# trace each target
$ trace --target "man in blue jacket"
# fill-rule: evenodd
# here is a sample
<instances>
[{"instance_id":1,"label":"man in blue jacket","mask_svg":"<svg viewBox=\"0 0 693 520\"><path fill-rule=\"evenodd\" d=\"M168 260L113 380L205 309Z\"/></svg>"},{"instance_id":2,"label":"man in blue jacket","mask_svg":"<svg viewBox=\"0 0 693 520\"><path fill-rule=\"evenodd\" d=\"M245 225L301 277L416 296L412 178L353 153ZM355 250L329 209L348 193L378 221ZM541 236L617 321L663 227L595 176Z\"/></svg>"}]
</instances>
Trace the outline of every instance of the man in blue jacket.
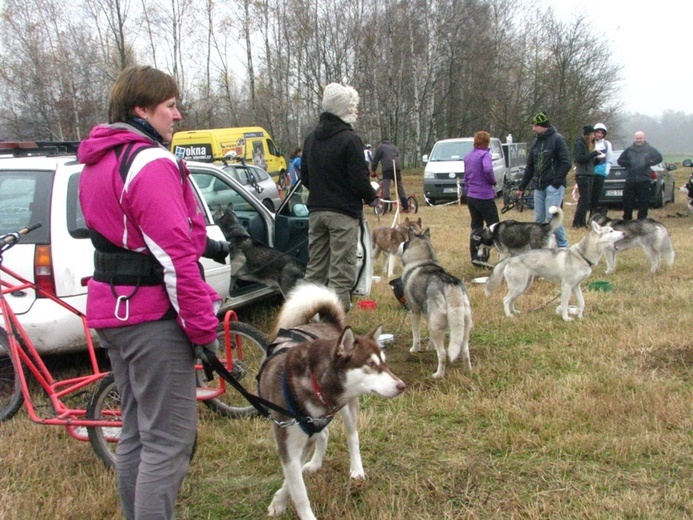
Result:
<instances>
[{"instance_id":1,"label":"man in blue jacket","mask_svg":"<svg viewBox=\"0 0 693 520\"><path fill-rule=\"evenodd\" d=\"M623 191L623 220L632 220L633 209L638 208L638 219L647 218L648 214L651 180L651 167L663 161L661 153L646 142L645 132L639 131L634 134L634 143L623 151L617 162L626 169L626 179Z\"/></svg>"},{"instance_id":2,"label":"man in blue jacket","mask_svg":"<svg viewBox=\"0 0 693 520\"><path fill-rule=\"evenodd\" d=\"M519 187L518 196L522 197L524 191L534 178L536 186L534 192L534 222L546 223L551 216L548 210L551 206L561 207L566 187L566 177L572 166L568 146L564 138L550 123L548 117L543 111L533 118L533 131L536 136L530 146L524 176ZM562 224L555 232L557 246L562 248L569 247L564 227Z\"/></svg>"}]
</instances>

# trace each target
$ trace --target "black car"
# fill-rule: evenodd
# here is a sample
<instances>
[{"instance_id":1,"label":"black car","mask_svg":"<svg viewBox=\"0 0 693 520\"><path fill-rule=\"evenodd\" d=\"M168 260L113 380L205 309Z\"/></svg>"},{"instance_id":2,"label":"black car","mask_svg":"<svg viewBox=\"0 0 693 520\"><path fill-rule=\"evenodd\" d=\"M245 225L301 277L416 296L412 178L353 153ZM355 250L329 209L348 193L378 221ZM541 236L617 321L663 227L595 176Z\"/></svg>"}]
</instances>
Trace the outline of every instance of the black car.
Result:
<instances>
[{"instance_id":1,"label":"black car","mask_svg":"<svg viewBox=\"0 0 693 520\"><path fill-rule=\"evenodd\" d=\"M650 207L657 208L663 207L665 203L674 202L675 198L675 180L672 171L676 169L675 164L668 164L661 162L651 168L651 172ZM599 200L599 205L607 206L616 205L622 205L623 201L623 188L625 183L626 173L624 168L618 165L617 161L623 150L614 150L612 157L612 165L608 176L605 181Z\"/></svg>"}]
</instances>

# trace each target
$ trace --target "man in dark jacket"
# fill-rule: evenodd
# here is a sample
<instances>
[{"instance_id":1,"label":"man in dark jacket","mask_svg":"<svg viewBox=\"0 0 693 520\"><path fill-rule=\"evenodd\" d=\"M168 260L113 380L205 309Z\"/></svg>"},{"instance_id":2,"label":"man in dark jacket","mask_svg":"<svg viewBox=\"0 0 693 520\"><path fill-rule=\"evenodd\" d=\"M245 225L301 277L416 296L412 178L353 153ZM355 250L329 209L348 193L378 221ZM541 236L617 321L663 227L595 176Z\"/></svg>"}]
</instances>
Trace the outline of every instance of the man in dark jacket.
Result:
<instances>
[{"instance_id":1,"label":"man in dark jacket","mask_svg":"<svg viewBox=\"0 0 693 520\"><path fill-rule=\"evenodd\" d=\"M548 210L551 206L561 207L566 187L566 177L571 167L571 163L568 146L564 138L550 123L547 115L543 111L533 118L533 131L536 136L530 146L524 176L519 187L518 196L522 197L524 191L531 181L535 180L536 186L534 193L534 222L546 223L552 217ZM565 229L562 224L555 232L557 247L568 247Z\"/></svg>"},{"instance_id":2,"label":"man in dark jacket","mask_svg":"<svg viewBox=\"0 0 693 520\"><path fill-rule=\"evenodd\" d=\"M623 220L632 220L633 209L638 208L638 219L647 218L649 205L651 179L651 167L663 161L661 153L646 142L645 132L639 131L634 134L634 143L623 151L618 160L618 164L626 169L626 179L623 191Z\"/></svg>"},{"instance_id":3,"label":"man in dark jacket","mask_svg":"<svg viewBox=\"0 0 693 520\"><path fill-rule=\"evenodd\" d=\"M363 217L363 202L375 205L378 197L370 183L370 176L363 152L364 146L359 136L353 131L352 124L356 121L359 96L355 89L332 82L324 88L322 106L323 112L315 129L306 139L303 149L301 168L301 182L309 191L307 204L310 212L309 223L309 257L305 281L333 287L347 313L351 306L351 292L357 277L356 270L358 231L360 221Z\"/></svg>"},{"instance_id":4,"label":"man in dark jacket","mask_svg":"<svg viewBox=\"0 0 693 520\"><path fill-rule=\"evenodd\" d=\"M371 169L374 175L379 163L381 164L382 170L383 185L382 190L382 198L386 200L390 200L390 187L396 176L397 186L397 194L399 198L404 212L409 212L407 196L402 182L400 161L398 148L386 137L383 137L374 154Z\"/></svg>"}]
</instances>

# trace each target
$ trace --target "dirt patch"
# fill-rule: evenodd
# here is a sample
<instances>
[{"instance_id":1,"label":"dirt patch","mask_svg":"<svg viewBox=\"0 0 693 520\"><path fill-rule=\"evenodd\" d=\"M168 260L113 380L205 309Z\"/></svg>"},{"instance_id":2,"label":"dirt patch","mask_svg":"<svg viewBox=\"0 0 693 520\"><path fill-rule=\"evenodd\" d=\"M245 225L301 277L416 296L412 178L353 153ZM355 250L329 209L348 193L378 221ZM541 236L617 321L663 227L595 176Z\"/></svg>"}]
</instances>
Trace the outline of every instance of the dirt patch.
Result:
<instances>
[{"instance_id":1,"label":"dirt patch","mask_svg":"<svg viewBox=\"0 0 693 520\"><path fill-rule=\"evenodd\" d=\"M646 370L652 370L665 371L668 373L676 375L687 381L693 381L693 344L687 344L685 345L674 345L663 348L659 348L646 354L642 363L642 368Z\"/></svg>"}]
</instances>

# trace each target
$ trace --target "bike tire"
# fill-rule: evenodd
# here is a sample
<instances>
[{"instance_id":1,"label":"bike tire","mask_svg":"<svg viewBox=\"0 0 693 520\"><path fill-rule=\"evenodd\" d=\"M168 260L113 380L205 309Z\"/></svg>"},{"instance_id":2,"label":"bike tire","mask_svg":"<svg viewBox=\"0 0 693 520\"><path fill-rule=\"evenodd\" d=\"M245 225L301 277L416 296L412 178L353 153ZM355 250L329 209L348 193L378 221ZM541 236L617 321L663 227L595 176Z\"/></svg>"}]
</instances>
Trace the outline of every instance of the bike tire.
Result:
<instances>
[{"instance_id":1,"label":"bike tire","mask_svg":"<svg viewBox=\"0 0 693 520\"><path fill-rule=\"evenodd\" d=\"M116 456L116 447L121 434L120 397L112 372L102 379L96 391L92 394L87 411L87 420L114 420L114 427L102 426L87 426L87 432L90 443L95 452L108 468L115 468Z\"/></svg>"},{"instance_id":2,"label":"bike tire","mask_svg":"<svg viewBox=\"0 0 693 520\"><path fill-rule=\"evenodd\" d=\"M21 388L21 384L18 373L18 369L9 353L9 340L5 331L0 328L0 423L13 417L22 406L24 399Z\"/></svg>"},{"instance_id":3,"label":"bike tire","mask_svg":"<svg viewBox=\"0 0 693 520\"><path fill-rule=\"evenodd\" d=\"M418 201L417 200L415 196L411 195L408 198L408 204L410 213L414 213L414 214L418 213L419 207Z\"/></svg>"},{"instance_id":4,"label":"bike tire","mask_svg":"<svg viewBox=\"0 0 693 520\"><path fill-rule=\"evenodd\" d=\"M278 182L277 182L279 189L283 191L287 189L287 182L285 172L281 172L279 176Z\"/></svg>"},{"instance_id":5,"label":"bike tire","mask_svg":"<svg viewBox=\"0 0 693 520\"><path fill-rule=\"evenodd\" d=\"M233 360L235 373L239 365L242 369L241 375L236 377L246 390L256 396L258 392L256 376L266 356L267 338L261 331L246 323L236 321L230 323ZM228 384L226 384L225 392L219 396L211 399L206 399L202 401L206 406L223 417L236 418L255 416L259 413L239 392ZM196 374L198 388L218 388L221 378L216 374L213 380L208 382L204 380L204 372L197 370ZM218 357L225 365L225 341L223 325L221 325L218 332L219 346Z\"/></svg>"}]
</instances>

